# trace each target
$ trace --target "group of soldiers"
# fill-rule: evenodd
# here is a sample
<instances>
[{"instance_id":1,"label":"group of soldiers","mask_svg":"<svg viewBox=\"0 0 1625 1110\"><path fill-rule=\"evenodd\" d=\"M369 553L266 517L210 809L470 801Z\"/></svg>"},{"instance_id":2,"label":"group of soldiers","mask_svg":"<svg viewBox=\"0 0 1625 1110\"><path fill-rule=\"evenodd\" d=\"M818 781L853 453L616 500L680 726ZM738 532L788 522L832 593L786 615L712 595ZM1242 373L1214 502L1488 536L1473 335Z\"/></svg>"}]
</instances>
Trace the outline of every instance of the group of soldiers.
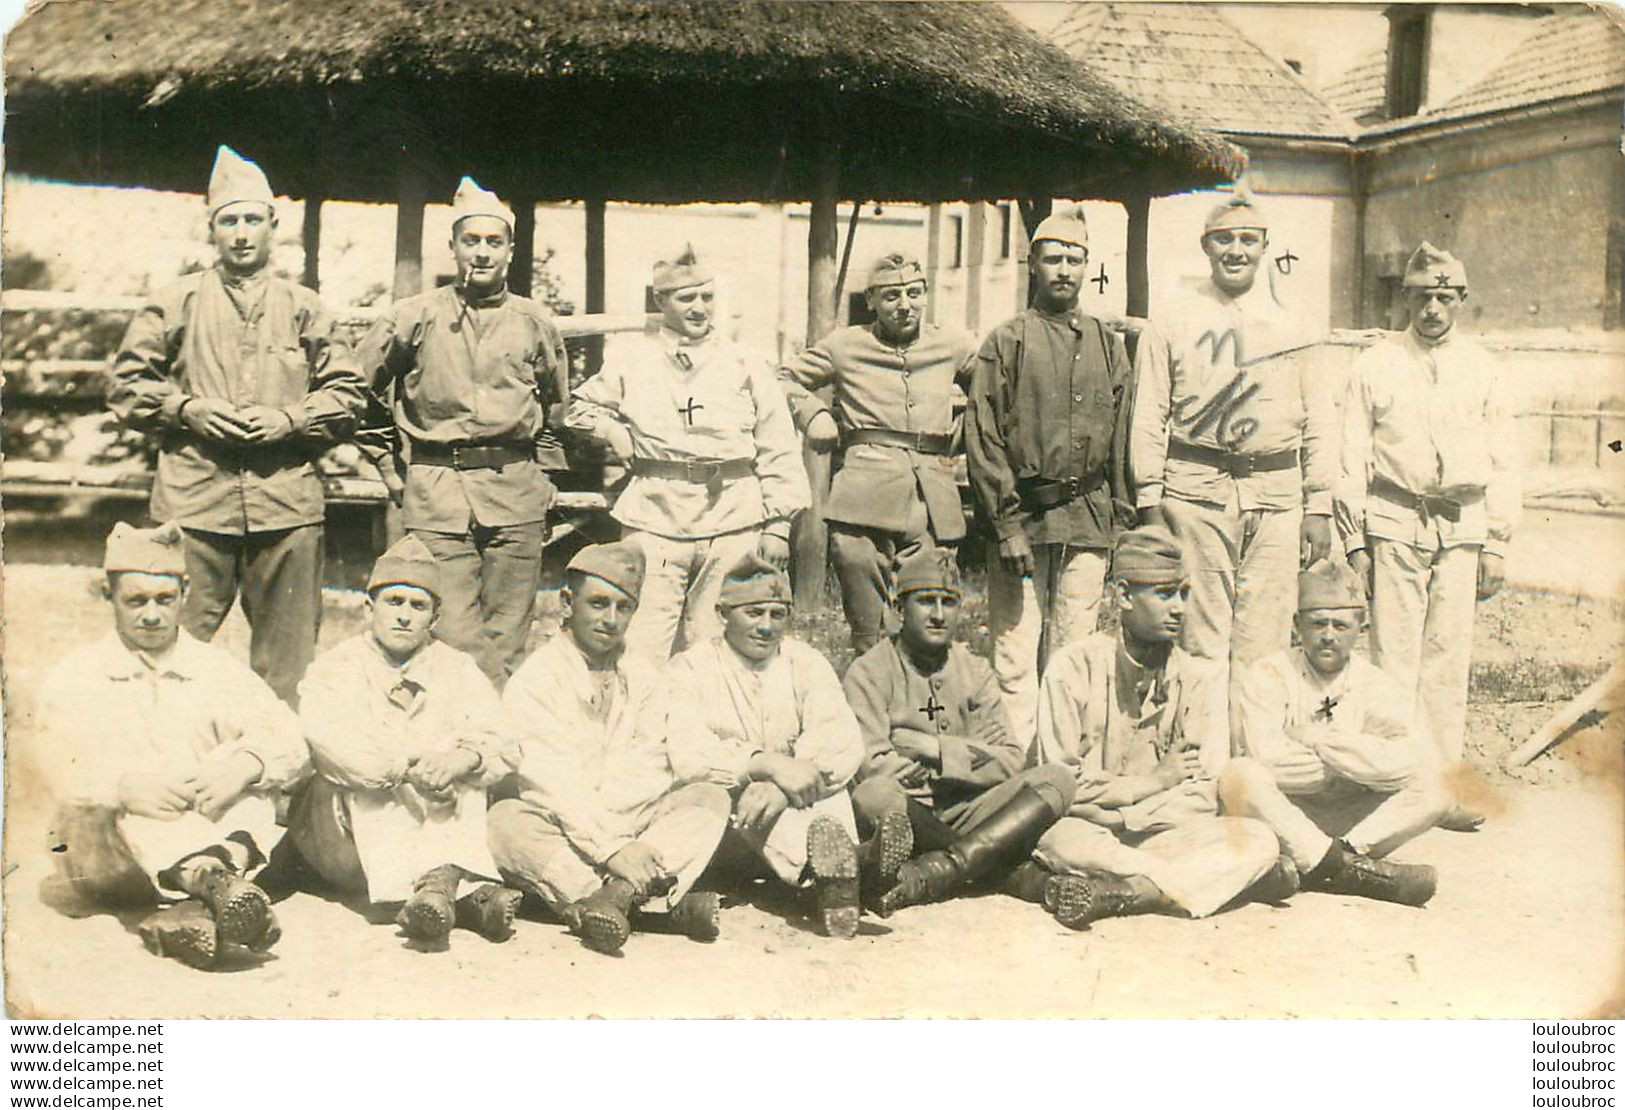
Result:
<instances>
[{"instance_id":1,"label":"group of soldiers","mask_svg":"<svg viewBox=\"0 0 1625 1110\"><path fill-rule=\"evenodd\" d=\"M980 340L926 323L929 286L918 260L892 252L868 272L869 324L840 328L781 367L716 333L713 275L691 249L653 267L659 329L616 343L600 372L570 391L562 342L545 309L505 288L515 219L498 198L465 177L453 200L454 284L392 305L352 351L311 292L267 271L275 202L259 167L221 147L206 198L217 264L160 293L133 321L111 369L113 411L160 440L150 529L115 526L103 562L114 633L67 656L47 680L39 716L59 800L56 886L82 903L160 902L139 930L152 951L206 967L234 948L267 949L280 934L267 888L302 880L387 908L412 941L439 947L457 926L503 941L528 894L599 952L617 952L637 928L715 939L727 882L752 875L807 890L826 934L852 937L862 916L993 890L1038 904L1068 927L1132 913L1204 914L1315 889L1420 906L1435 893L1434 870L1384 857L1428 827L1475 828L1461 763L1473 601L1494 594L1519 503L1504 406L1488 353L1454 326L1468 290L1462 263L1424 242L1403 278L1411 324L1358 356L1338 413L1318 337L1278 302L1260 268L1270 241L1265 211L1240 192L1213 210L1200 237L1211 280L1139 332L1132 361L1122 331L1079 310L1089 235L1080 211L1047 216L1031 236L1031 305ZM318 657L323 505L314 459L355 432L370 407L392 418L367 449L401 508L405 535L378 559L367 584L367 629ZM630 471L611 509L623 536L575 552L561 588L562 629L526 658L553 488L536 457L541 433L561 424L591 435ZM789 528L810 502L801 441L838 456L824 515L856 657L844 676L790 630ZM986 539L992 663L967 650L957 547L968 535L955 472L962 452ZM252 630L249 668L207 643L238 596ZM1354 650L1369 626L1371 662Z\"/></svg>"}]
</instances>

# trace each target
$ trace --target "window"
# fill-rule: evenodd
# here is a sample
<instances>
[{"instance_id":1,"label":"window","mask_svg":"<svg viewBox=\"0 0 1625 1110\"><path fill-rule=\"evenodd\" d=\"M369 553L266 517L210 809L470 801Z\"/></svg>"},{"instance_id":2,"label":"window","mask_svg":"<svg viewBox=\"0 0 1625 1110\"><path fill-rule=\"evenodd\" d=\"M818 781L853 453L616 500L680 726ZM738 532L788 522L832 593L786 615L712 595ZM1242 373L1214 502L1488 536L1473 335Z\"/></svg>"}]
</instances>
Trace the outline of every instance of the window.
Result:
<instances>
[{"instance_id":1,"label":"window","mask_svg":"<svg viewBox=\"0 0 1625 1110\"><path fill-rule=\"evenodd\" d=\"M1430 12L1424 4L1412 9L1397 7L1389 11L1390 24L1386 97L1387 115L1391 119L1414 115L1420 110L1427 92L1427 58L1429 42Z\"/></svg>"},{"instance_id":2,"label":"window","mask_svg":"<svg viewBox=\"0 0 1625 1110\"><path fill-rule=\"evenodd\" d=\"M1013 221L1012 206L1009 202L999 202L997 206L1000 218L1000 237L999 258L1008 259L1011 255L1012 233L1012 225Z\"/></svg>"},{"instance_id":3,"label":"window","mask_svg":"<svg viewBox=\"0 0 1625 1110\"><path fill-rule=\"evenodd\" d=\"M964 245L964 216L959 214L953 214L948 217L952 232L952 245L951 268L959 268L963 267Z\"/></svg>"}]
</instances>

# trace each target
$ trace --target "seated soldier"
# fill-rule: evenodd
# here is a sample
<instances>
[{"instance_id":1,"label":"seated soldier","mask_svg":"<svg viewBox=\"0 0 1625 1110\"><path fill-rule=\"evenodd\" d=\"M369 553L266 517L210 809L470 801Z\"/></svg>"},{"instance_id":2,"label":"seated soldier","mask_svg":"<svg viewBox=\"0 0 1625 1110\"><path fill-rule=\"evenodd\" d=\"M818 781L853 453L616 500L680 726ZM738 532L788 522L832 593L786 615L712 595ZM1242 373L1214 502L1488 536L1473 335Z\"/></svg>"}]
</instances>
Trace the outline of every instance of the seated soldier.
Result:
<instances>
[{"instance_id":1,"label":"seated soldier","mask_svg":"<svg viewBox=\"0 0 1625 1110\"><path fill-rule=\"evenodd\" d=\"M1439 756L1404 710L1408 700L1391 676L1352 652L1365 623L1365 598L1355 574L1341 561L1323 560L1299 576L1296 625L1301 646L1253 664L1241 680L1239 718L1247 757L1232 759L1219 778L1225 811L1257 818L1272 828L1302 877L1302 887L1413 905L1429 901L1437 880L1432 867L1394 863L1380 858L1434 825L1450 808L1450 793Z\"/></svg>"},{"instance_id":2,"label":"seated soldier","mask_svg":"<svg viewBox=\"0 0 1625 1110\"><path fill-rule=\"evenodd\" d=\"M676 784L666 752L664 703L656 663L625 653L626 633L641 594L645 564L640 547L625 542L585 547L570 560L560 595L564 608L563 629L522 664L504 691L504 702L520 737L519 795L494 803L489 818L491 848L504 877L541 897L596 952L615 953L625 944L632 926L656 930L663 925L703 942L718 936L718 895L690 890L719 843L731 805L725 789L708 783Z\"/></svg>"},{"instance_id":3,"label":"seated soldier","mask_svg":"<svg viewBox=\"0 0 1625 1110\"><path fill-rule=\"evenodd\" d=\"M1032 864L1018 871L1011 892L1046 905L1064 925L1081 927L1098 918L1146 912L1207 916L1247 891L1260 900L1278 900L1296 889L1294 873L1280 860L1277 840L1261 822L1219 815L1216 775L1229 756L1227 692L1222 666L1185 654L1177 645L1190 588L1178 541L1167 530L1152 525L1123 533L1112 558L1111 593L1121 623L1118 632L1100 632L1070 645L1052 660L1041 689L1037 743L1038 762L1063 764L1074 770L1079 788L1071 812L1041 837Z\"/></svg>"},{"instance_id":4,"label":"seated soldier","mask_svg":"<svg viewBox=\"0 0 1625 1110\"><path fill-rule=\"evenodd\" d=\"M1023 770L1028 744L1013 737L994 672L987 663L953 640L962 619L960 578L953 551L925 545L901 559L895 577L901 631L877 644L852 664L844 679L845 693L858 719L867 753L852 797L860 831L873 834L869 854L879 878L896 869L896 884L881 894L878 907L883 916L907 906L944 900L975 881L1000 878L1029 857L1040 835L1068 810L1076 790L1073 772L1062 764L1049 764ZM902 857L925 850L897 869L895 844L907 844Z\"/></svg>"},{"instance_id":5,"label":"seated soldier","mask_svg":"<svg viewBox=\"0 0 1625 1110\"><path fill-rule=\"evenodd\" d=\"M273 795L308 772L308 756L294 715L250 669L222 650L182 634L179 619L188 585L181 530L171 523L146 531L118 523L107 538L102 593L112 606L114 634L69 653L50 673L43 687L39 716L42 750L60 808L54 835L57 875L47 892L95 907L158 901L178 902L143 920L138 931L150 951L208 968L230 944L264 951L281 935L266 894L251 881L279 837Z\"/></svg>"},{"instance_id":6,"label":"seated soldier","mask_svg":"<svg viewBox=\"0 0 1625 1110\"><path fill-rule=\"evenodd\" d=\"M799 887L811 881L826 934L846 938L855 936L860 911L855 821L846 788L864 757L859 729L830 664L812 646L784 635L792 612L788 576L752 552L727 572L717 608L723 623L723 634L673 658L667 670L668 738L672 767L680 780L709 782L725 787L733 797L732 828L784 883Z\"/></svg>"},{"instance_id":7,"label":"seated soldier","mask_svg":"<svg viewBox=\"0 0 1625 1110\"><path fill-rule=\"evenodd\" d=\"M395 919L409 938L436 947L445 942L456 924L499 942L508 938L521 892L490 883L498 874L486 844L486 787L510 772L515 756L495 690L473 657L431 636L441 610L443 579L433 555L421 540L409 533L378 558L368 582L366 608L371 628L339 644L315 661L300 686L300 715L318 774L297 801L291 823L293 842L308 865L340 891L363 893L372 904L403 903ZM488 880L460 899L456 891L464 878Z\"/></svg>"}]
</instances>

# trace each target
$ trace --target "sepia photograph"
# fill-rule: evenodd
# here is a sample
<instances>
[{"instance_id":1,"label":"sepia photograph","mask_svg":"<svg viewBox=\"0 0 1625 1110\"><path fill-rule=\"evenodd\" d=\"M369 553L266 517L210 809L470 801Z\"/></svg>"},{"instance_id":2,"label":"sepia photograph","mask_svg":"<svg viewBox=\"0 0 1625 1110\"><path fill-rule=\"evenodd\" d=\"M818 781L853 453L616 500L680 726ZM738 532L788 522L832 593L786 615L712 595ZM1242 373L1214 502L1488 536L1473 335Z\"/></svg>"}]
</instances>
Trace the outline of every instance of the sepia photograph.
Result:
<instances>
[{"instance_id":1,"label":"sepia photograph","mask_svg":"<svg viewBox=\"0 0 1625 1110\"><path fill-rule=\"evenodd\" d=\"M220 1018L1455 1019L1602 1021L1625 1014L1625 19L1613 3L1164 3L1008 0L31 0L5 34L0 286L5 1008L12 1022Z\"/></svg>"}]
</instances>

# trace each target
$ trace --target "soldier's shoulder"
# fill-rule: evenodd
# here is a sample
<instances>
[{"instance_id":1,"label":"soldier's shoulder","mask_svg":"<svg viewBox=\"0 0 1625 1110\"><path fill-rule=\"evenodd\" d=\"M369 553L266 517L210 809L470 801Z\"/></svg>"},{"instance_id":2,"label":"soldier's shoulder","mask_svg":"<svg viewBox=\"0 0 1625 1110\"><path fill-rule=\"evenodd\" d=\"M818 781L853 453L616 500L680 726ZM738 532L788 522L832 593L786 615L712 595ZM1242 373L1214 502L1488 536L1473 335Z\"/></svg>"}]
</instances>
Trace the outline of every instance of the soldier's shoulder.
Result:
<instances>
[{"instance_id":1,"label":"soldier's shoulder","mask_svg":"<svg viewBox=\"0 0 1625 1110\"><path fill-rule=\"evenodd\" d=\"M1052 656L1046 677L1050 671L1059 675L1071 672L1088 673L1109 663L1116 651L1117 637L1113 632L1098 631L1070 642Z\"/></svg>"},{"instance_id":2,"label":"soldier's shoulder","mask_svg":"<svg viewBox=\"0 0 1625 1110\"><path fill-rule=\"evenodd\" d=\"M854 675L872 679L878 678L890 670L892 661L895 657L893 642L889 637L884 637L852 661L848 667L845 677L849 679Z\"/></svg>"},{"instance_id":3,"label":"soldier's shoulder","mask_svg":"<svg viewBox=\"0 0 1625 1110\"><path fill-rule=\"evenodd\" d=\"M557 328L554 314L545 304L532 298L516 293L510 293L504 303L515 313L540 322L551 328Z\"/></svg>"}]
</instances>

